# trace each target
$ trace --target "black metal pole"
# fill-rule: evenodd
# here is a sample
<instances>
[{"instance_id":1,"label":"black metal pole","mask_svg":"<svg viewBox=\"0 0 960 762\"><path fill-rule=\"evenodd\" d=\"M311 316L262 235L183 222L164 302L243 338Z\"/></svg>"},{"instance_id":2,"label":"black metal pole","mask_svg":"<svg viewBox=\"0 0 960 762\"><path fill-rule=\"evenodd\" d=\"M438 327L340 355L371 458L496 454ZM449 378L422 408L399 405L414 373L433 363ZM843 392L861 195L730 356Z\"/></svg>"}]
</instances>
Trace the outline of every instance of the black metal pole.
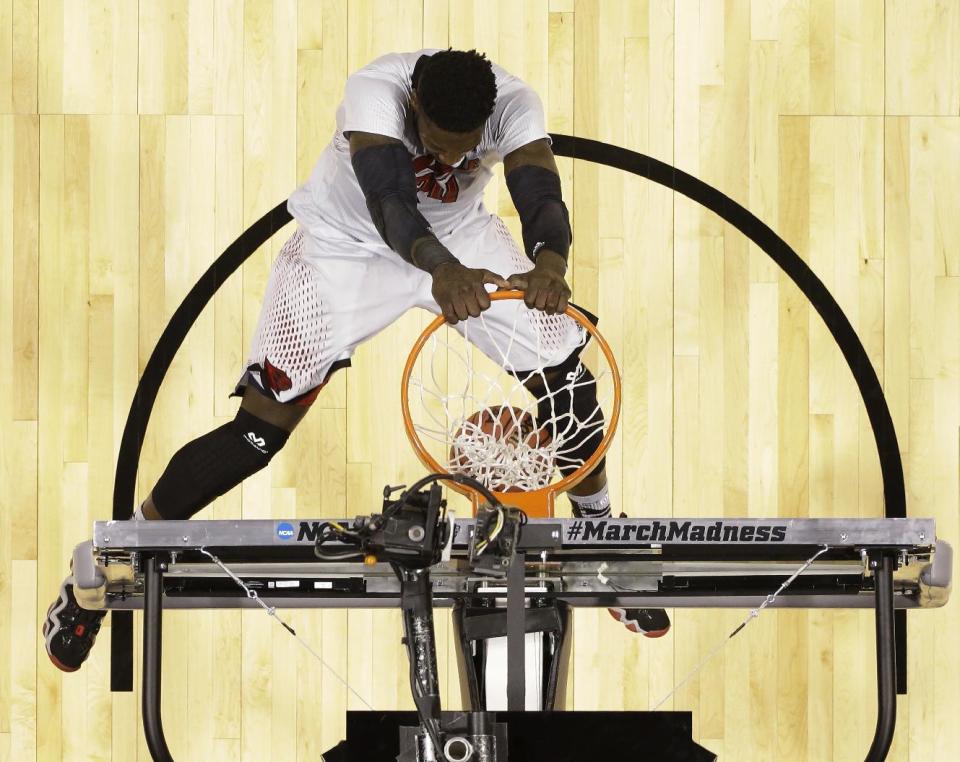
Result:
<instances>
[{"instance_id":1,"label":"black metal pole","mask_svg":"<svg viewBox=\"0 0 960 762\"><path fill-rule=\"evenodd\" d=\"M161 712L161 671L162 633L162 572L158 558L151 554L144 557L144 589L142 703L143 724L148 747L155 762L174 762L168 749L163 730Z\"/></svg>"},{"instance_id":2,"label":"black metal pole","mask_svg":"<svg viewBox=\"0 0 960 762\"><path fill-rule=\"evenodd\" d=\"M431 585L429 570L408 570L397 567L396 571L401 581L401 604L405 635L404 640L410 663L410 679L414 700L423 729L434 747L434 753L438 758L443 754L440 731L441 710Z\"/></svg>"},{"instance_id":3,"label":"black metal pole","mask_svg":"<svg viewBox=\"0 0 960 762\"><path fill-rule=\"evenodd\" d=\"M881 762L886 758L892 742L896 721L896 657L892 576L895 560L889 552L871 557L870 564L874 572L876 596L876 641L878 696L878 716L874 738L865 762Z\"/></svg>"},{"instance_id":4,"label":"black metal pole","mask_svg":"<svg viewBox=\"0 0 960 762\"><path fill-rule=\"evenodd\" d=\"M521 552L516 554L508 571L507 586L507 707L509 711L524 711L526 707L525 689L526 685L526 670L525 657L526 642L525 605L526 601L525 580L525 554Z\"/></svg>"}]
</instances>

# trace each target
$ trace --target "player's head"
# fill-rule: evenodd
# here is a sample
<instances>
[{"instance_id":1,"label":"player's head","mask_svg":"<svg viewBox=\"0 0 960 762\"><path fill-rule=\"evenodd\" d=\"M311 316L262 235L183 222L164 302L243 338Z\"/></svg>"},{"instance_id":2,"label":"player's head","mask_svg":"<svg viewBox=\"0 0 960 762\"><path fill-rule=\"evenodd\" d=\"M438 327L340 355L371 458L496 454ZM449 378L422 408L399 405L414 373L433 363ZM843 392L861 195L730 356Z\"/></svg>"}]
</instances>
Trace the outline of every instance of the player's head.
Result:
<instances>
[{"instance_id":1,"label":"player's head","mask_svg":"<svg viewBox=\"0 0 960 762\"><path fill-rule=\"evenodd\" d=\"M484 124L493 111L497 92L495 78L490 61L482 54L474 50L462 51L449 49L420 60L414 73L414 92L411 105L417 116L417 125L423 147L444 163L455 164L466 153L478 145L482 136Z\"/></svg>"}]
</instances>

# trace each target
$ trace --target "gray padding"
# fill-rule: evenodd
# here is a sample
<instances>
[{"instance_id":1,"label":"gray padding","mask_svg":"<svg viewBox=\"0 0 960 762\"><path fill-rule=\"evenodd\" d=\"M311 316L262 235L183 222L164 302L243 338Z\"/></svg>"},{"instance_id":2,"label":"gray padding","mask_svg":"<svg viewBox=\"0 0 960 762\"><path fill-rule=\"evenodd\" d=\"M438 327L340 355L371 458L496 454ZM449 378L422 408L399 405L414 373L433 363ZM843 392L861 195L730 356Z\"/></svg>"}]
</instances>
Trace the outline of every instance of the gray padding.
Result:
<instances>
[{"instance_id":1,"label":"gray padding","mask_svg":"<svg viewBox=\"0 0 960 762\"><path fill-rule=\"evenodd\" d=\"M953 553L951 545L943 540L938 540L936 544L932 563L925 566L920 573L920 581L927 586L941 588L950 588L952 576Z\"/></svg>"},{"instance_id":2,"label":"gray padding","mask_svg":"<svg viewBox=\"0 0 960 762\"><path fill-rule=\"evenodd\" d=\"M73 551L73 574L75 586L82 589L95 589L104 585L106 580L95 560L93 553L93 541L89 540L78 544Z\"/></svg>"}]
</instances>

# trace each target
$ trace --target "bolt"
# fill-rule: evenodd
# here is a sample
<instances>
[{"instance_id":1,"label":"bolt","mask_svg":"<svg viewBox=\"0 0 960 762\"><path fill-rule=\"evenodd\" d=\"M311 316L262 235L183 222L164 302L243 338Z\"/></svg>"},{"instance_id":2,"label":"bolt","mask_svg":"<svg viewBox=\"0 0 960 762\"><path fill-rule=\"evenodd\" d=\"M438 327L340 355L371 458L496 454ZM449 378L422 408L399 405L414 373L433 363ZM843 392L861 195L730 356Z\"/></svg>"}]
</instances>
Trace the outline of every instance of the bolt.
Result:
<instances>
[{"instance_id":1,"label":"bolt","mask_svg":"<svg viewBox=\"0 0 960 762\"><path fill-rule=\"evenodd\" d=\"M847 534L846 532L842 532L841 531L840 538L842 542L846 542L847 540Z\"/></svg>"},{"instance_id":2,"label":"bolt","mask_svg":"<svg viewBox=\"0 0 960 762\"><path fill-rule=\"evenodd\" d=\"M185 535L182 537L182 541L185 543L189 542L189 536Z\"/></svg>"},{"instance_id":3,"label":"bolt","mask_svg":"<svg viewBox=\"0 0 960 762\"><path fill-rule=\"evenodd\" d=\"M423 540L425 536L425 531L423 527L415 526L408 529L408 536L410 540L415 542L419 542Z\"/></svg>"}]
</instances>

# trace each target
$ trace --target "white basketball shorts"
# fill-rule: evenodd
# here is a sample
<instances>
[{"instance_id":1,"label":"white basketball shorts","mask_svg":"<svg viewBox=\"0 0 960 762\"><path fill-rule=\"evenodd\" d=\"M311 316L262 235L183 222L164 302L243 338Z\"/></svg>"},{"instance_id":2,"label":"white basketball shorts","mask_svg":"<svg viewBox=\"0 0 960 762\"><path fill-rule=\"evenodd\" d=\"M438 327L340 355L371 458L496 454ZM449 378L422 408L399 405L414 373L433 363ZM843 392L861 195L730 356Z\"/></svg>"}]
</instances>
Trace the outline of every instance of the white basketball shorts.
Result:
<instances>
[{"instance_id":1,"label":"white basketball shorts","mask_svg":"<svg viewBox=\"0 0 960 762\"><path fill-rule=\"evenodd\" d=\"M440 315L440 310L431 293L431 275L407 263L383 243L358 241L333 230L321 242L315 232L308 234L299 228L281 250L273 266L245 370L235 389L238 395L250 383L279 402L310 404L333 372L348 365L356 347L377 334L414 306ZM471 330L467 337L475 346L507 370L521 371L558 364L585 343L584 330L571 318L528 309L520 299L494 302L484 314L485 331ZM520 250L501 219L493 215L477 215L440 240L466 267L487 269L504 277L531 269L534 265ZM465 321L456 324L462 335ZM510 347L505 357L503 347Z\"/></svg>"}]
</instances>

